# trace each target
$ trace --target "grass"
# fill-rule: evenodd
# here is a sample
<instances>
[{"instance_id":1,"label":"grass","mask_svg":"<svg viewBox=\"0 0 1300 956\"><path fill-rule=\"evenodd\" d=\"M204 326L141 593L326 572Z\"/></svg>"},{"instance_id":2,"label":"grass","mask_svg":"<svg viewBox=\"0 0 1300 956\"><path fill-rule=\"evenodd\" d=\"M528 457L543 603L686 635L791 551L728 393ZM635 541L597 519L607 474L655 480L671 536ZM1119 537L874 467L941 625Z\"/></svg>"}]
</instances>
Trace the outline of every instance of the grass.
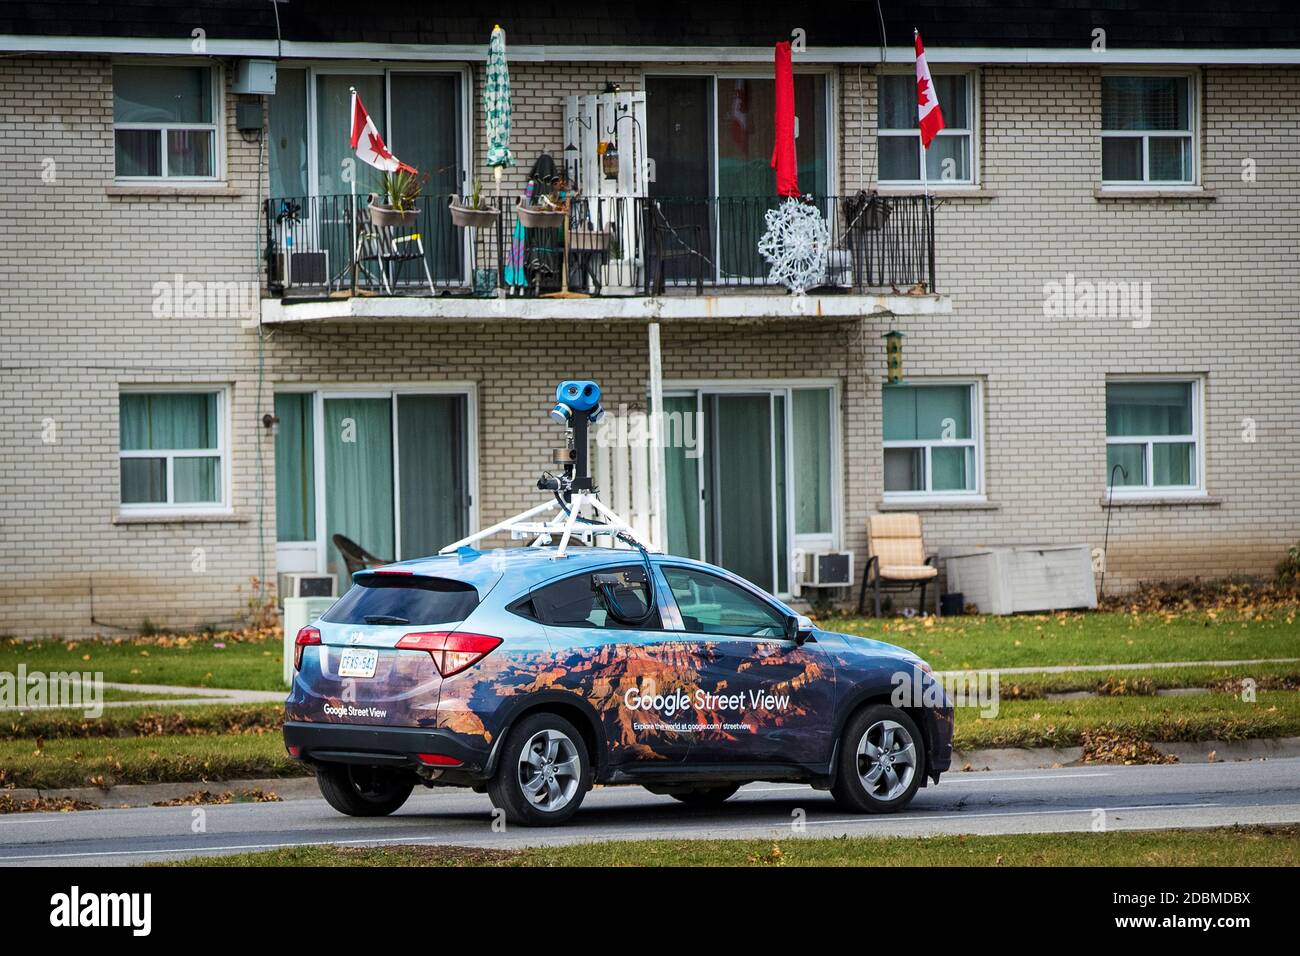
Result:
<instances>
[{"instance_id":1,"label":"grass","mask_svg":"<svg viewBox=\"0 0 1300 956\"><path fill-rule=\"evenodd\" d=\"M182 637L157 640L148 638L74 641L45 640L35 641L7 640L0 643L0 671L16 672L20 663L30 672L99 672L110 682L282 691L282 645L278 639L240 641Z\"/></svg>"},{"instance_id":2,"label":"grass","mask_svg":"<svg viewBox=\"0 0 1300 956\"><path fill-rule=\"evenodd\" d=\"M688 840L610 841L510 851L445 846L403 846L352 848L333 846L299 847L230 856L194 858L168 866L507 866L598 867L625 866L921 866L1095 866L1118 867L1185 866L1300 866L1300 827L1289 825L1187 830L1029 834L998 836L934 836L922 838L794 838L777 842L754 840Z\"/></svg>"},{"instance_id":3,"label":"grass","mask_svg":"<svg viewBox=\"0 0 1300 956\"><path fill-rule=\"evenodd\" d=\"M1169 668L1149 669L1110 668L1098 671L1002 675L999 682L1000 692L1004 698L1019 699L1040 698L1047 694L1087 691L1110 696L1153 696L1158 690L1178 688L1202 688L1239 690L1243 678L1249 678L1255 681L1258 688L1281 689L1300 689L1300 664L1283 663L1223 666L1211 665L1192 665Z\"/></svg>"},{"instance_id":4,"label":"grass","mask_svg":"<svg viewBox=\"0 0 1300 956\"><path fill-rule=\"evenodd\" d=\"M279 733L284 709L280 704L246 704L242 705L212 704L162 708L151 706L132 706L108 709L98 718L86 718L78 711L37 711L0 713L0 741L28 738L34 743L36 737L52 738L128 737L158 735L202 735L244 733Z\"/></svg>"},{"instance_id":5,"label":"grass","mask_svg":"<svg viewBox=\"0 0 1300 956\"><path fill-rule=\"evenodd\" d=\"M1002 700L996 718L984 719L976 708L960 708L955 715L954 747L965 750L994 747L1076 746L1085 743L1085 734L1117 734L1136 740L1167 742L1287 737L1300 735L1300 691L1260 691L1254 703L1243 702L1237 694L1217 693L1164 697L1098 697L1064 701L1036 700Z\"/></svg>"},{"instance_id":6,"label":"grass","mask_svg":"<svg viewBox=\"0 0 1300 956\"><path fill-rule=\"evenodd\" d=\"M886 619L829 616L818 620L825 629L870 637L908 648L922 656L937 670L1039 666L1254 659L1300 657L1300 624L1295 606L1251 614L1236 611L1132 614L1108 612L1007 616L963 616L950 618Z\"/></svg>"},{"instance_id":7,"label":"grass","mask_svg":"<svg viewBox=\"0 0 1300 956\"><path fill-rule=\"evenodd\" d=\"M203 781L306 775L310 771L288 757L279 733L260 734L182 735L115 738L55 739L44 741L40 747L30 739L0 741L0 787L51 789L136 783Z\"/></svg>"}]
</instances>

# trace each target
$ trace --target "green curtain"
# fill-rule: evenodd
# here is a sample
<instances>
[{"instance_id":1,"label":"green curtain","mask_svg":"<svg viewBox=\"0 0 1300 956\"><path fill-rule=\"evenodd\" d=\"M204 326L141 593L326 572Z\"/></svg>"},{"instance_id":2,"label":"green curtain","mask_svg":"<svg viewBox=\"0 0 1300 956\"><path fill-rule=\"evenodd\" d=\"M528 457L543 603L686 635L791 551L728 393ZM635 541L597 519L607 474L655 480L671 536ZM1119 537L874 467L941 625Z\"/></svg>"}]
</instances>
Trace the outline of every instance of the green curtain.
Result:
<instances>
[{"instance_id":1,"label":"green curtain","mask_svg":"<svg viewBox=\"0 0 1300 956\"><path fill-rule=\"evenodd\" d=\"M1154 443L1153 448L1153 472L1154 484L1158 486L1191 486L1196 484L1194 445L1190 443Z\"/></svg>"},{"instance_id":2,"label":"green curtain","mask_svg":"<svg viewBox=\"0 0 1300 956\"><path fill-rule=\"evenodd\" d=\"M793 393L792 411L795 506L795 530L797 534L828 534L832 532L831 496L832 480L831 389L795 389Z\"/></svg>"},{"instance_id":3,"label":"green curtain","mask_svg":"<svg viewBox=\"0 0 1300 956\"><path fill-rule=\"evenodd\" d=\"M959 439L971 439L971 421L970 386L958 385L907 386L883 386L883 428L885 441L901 441ZM945 422L949 418L953 423L952 431L945 435Z\"/></svg>"},{"instance_id":4,"label":"green curtain","mask_svg":"<svg viewBox=\"0 0 1300 956\"><path fill-rule=\"evenodd\" d=\"M774 464L775 478L773 491L776 508L776 586L773 590L781 594L788 590L788 558L789 554L788 533L786 458L787 441L785 425L786 419L786 398L782 393L772 397L772 408L774 419Z\"/></svg>"},{"instance_id":5,"label":"green curtain","mask_svg":"<svg viewBox=\"0 0 1300 956\"><path fill-rule=\"evenodd\" d=\"M930 447L931 463L931 490L936 492L947 491L971 491L975 489L974 472L974 449L970 446L935 445Z\"/></svg>"},{"instance_id":6,"label":"green curtain","mask_svg":"<svg viewBox=\"0 0 1300 956\"><path fill-rule=\"evenodd\" d=\"M120 462L120 481L121 503L126 504L167 503L166 458L122 458Z\"/></svg>"},{"instance_id":7,"label":"green curtain","mask_svg":"<svg viewBox=\"0 0 1300 956\"><path fill-rule=\"evenodd\" d=\"M367 112L382 136L387 137L386 104L383 75L342 74L316 75L316 112L318 180L317 193L322 196L346 195L352 187L343 177L344 163L349 160L355 165L357 194L362 198L375 187L380 172L358 161L350 145L351 117L351 98L349 87L355 87Z\"/></svg>"},{"instance_id":8,"label":"green curtain","mask_svg":"<svg viewBox=\"0 0 1300 956\"><path fill-rule=\"evenodd\" d=\"M447 200L449 194L462 192L459 78L453 74L425 73L392 73L390 78L392 119L388 145L401 160L417 168L424 182L422 208L428 208L430 217L421 223L428 231L421 239L435 279L452 279L462 275L460 230L452 225ZM416 263L405 266L403 276L424 278ZM485 183L485 193L490 196L491 186Z\"/></svg>"},{"instance_id":9,"label":"green curtain","mask_svg":"<svg viewBox=\"0 0 1300 956\"><path fill-rule=\"evenodd\" d=\"M464 396L424 395L399 395L397 399L401 544L401 558L406 559L436 554L440 548L466 535L469 503L466 438L466 400Z\"/></svg>"},{"instance_id":10,"label":"green curtain","mask_svg":"<svg viewBox=\"0 0 1300 956\"><path fill-rule=\"evenodd\" d=\"M277 541L300 542L315 541L315 524L314 423L313 395L309 393L280 393L275 395L275 414L279 421L275 443L276 505Z\"/></svg>"},{"instance_id":11,"label":"green curtain","mask_svg":"<svg viewBox=\"0 0 1300 956\"><path fill-rule=\"evenodd\" d=\"M119 396L120 448L124 451L175 451L216 450L218 446L218 396L214 393L168 393L124 393ZM173 503L215 503L221 500L220 457L212 455L172 458ZM121 460L121 499L124 504L167 503L167 458L129 458Z\"/></svg>"},{"instance_id":12,"label":"green curtain","mask_svg":"<svg viewBox=\"0 0 1300 956\"><path fill-rule=\"evenodd\" d=\"M772 468L771 399L768 395L711 395L711 476L706 501L709 505L711 536L711 560L764 588L774 588L772 562L774 539L772 508Z\"/></svg>"},{"instance_id":13,"label":"green curtain","mask_svg":"<svg viewBox=\"0 0 1300 956\"><path fill-rule=\"evenodd\" d=\"M1114 487L1131 486L1145 486L1146 481L1145 444L1107 444L1107 488L1111 487L1112 475ZM1123 471L1115 471L1115 465L1120 465Z\"/></svg>"},{"instance_id":14,"label":"green curtain","mask_svg":"<svg viewBox=\"0 0 1300 956\"><path fill-rule=\"evenodd\" d=\"M666 415L664 460L665 510L664 519L667 549L670 554L701 558L699 518L700 487L699 480L699 456L704 438L696 418L698 401L695 395L667 396L663 399L663 408ZM694 444L693 448L684 447L688 436Z\"/></svg>"},{"instance_id":15,"label":"green curtain","mask_svg":"<svg viewBox=\"0 0 1300 956\"><path fill-rule=\"evenodd\" d=\"M387 398L326 398L323 403L326 513L329 563L329 571L345 574L345 567L332 542L333 534L341 533L381 559L394 559L393 490L391 400Z\"/></svg>"},{"instance_id":16,"label":"green curtain","mask_svg":"<svg viewBox=\"0 0 1300 956\"><path fill-rule=\"evenodd\" d=\"M306 70L282 67L277 70L276 93L269 98L269 146L270 198L285 198L306 197L308 193L308 141Z\"/></svg>"},{"instance_id":17,"label":"green curtain","mask_svg":"<svg viewBox=\"0 0 1300 956\"><path fill-rule=\"evenodd\" d=\"M1192 382L1111 382L1106 385L1107 405L1107 435L1112 437L1186 435L1192 433Z\"/></svg>"}]
</instances>

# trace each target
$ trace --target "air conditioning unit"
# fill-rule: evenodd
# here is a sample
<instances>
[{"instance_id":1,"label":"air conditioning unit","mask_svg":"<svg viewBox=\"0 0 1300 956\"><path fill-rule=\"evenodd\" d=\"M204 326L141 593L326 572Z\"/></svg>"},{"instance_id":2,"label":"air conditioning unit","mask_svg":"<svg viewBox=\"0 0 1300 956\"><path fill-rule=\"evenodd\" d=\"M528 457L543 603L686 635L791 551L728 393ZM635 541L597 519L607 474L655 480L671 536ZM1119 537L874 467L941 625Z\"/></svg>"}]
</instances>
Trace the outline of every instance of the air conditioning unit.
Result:
<instances>
[{"instance_id":1,"label":"air conditioning unit","mask_svg":"<svg viewBox=\"0 0 1300 956\"><path fill-rule=\"evenodd\" d=\"M845 587L854 585L854 556L851 551L841 552L806 552L803 556L803 564L800 582L800 587Z\"/></svg>"},{"instance_id":2,"label":"air conditioning unit","mask_svg":"<svg viewBox=\"0 0 1300 956\"><path fill-rule=\"evenodd\" d=\"M276 253L273 257L270 280L272 284L283 288L296 287L326 287L329 283L330 277L328 251L314 251L308 252Z\"/></svg>"},{"instance_id":3,"label":"air conditioning unit","mask_svg":"<svg viewBox=\"0 0 1300 956\"><path fill-rule=\"evenodd\" d=\"M287 598L333 598L337 596L337 586L336 577L332 574L322 574L295 572L288 572L279 574L278 585L279 596L281 603Z\"/></svg>"}]
</instances>

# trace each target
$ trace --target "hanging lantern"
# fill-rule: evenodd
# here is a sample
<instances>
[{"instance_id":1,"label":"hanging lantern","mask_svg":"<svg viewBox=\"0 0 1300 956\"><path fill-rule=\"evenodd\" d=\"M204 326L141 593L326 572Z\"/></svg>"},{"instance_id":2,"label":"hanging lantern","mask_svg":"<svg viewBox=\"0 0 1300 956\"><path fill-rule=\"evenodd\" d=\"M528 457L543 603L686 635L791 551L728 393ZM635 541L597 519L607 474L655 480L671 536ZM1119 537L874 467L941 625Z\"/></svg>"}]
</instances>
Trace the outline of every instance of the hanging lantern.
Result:
<instances>
[{"instance_id":1,"label":"hanging lantern","mask_svg":"<svg viewBox=\"0 0 1300 956\"><path fill-rule=\"evenodd\" d=\"M618 178L619 172L619 156L616 143L609 141L603 141L598 144L598 151L600 155L602 172L605 178L613 180Z\"/></svg>"},{"instance_id":2,"label":"hanging lantern","mask_svg":"<svg viewBox=\"0 0 1300 956\"><path fill-rule=\"evenodd\" d=\"M886 341L887 373L887 382L891 385L897 385L903 383L903 374L902 351L904 334L895 330L891 330L883 335Z\"/></svg>"}]
</instances>

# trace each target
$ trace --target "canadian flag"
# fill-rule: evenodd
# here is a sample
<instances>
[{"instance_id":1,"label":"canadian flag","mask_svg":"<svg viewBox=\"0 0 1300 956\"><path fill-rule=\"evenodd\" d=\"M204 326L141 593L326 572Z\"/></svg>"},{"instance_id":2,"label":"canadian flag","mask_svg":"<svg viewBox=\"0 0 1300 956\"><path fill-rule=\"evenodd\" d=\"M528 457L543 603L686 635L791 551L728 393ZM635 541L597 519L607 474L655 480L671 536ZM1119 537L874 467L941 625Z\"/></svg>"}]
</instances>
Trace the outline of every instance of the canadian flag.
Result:
<instances>
[{"instance_id":1,"label":"canadian flag","mask_svg":"<svg viewBox=\"0 0 1300 956\"><path fill-rule=\"evenodd\" d=\"M914 30L914 37L916 61L917 96L919 127L922 144L927 150L936 135L945 125L929 69L922 41L918 31Z\"/></svg>"},{"instance_id":2,"label":"canadian flag","mask_svg":"<svg viewBox=\"0 0 1300 956\"><path fill-rule=\"evenodd\" d=\"M415 168L398 160L387 147L364 107L358 94L352 90L352 119L350 144L359 159L374 167L387 172L401 170L412 173L418 172Z\"/></svg>"}]
</instances>

